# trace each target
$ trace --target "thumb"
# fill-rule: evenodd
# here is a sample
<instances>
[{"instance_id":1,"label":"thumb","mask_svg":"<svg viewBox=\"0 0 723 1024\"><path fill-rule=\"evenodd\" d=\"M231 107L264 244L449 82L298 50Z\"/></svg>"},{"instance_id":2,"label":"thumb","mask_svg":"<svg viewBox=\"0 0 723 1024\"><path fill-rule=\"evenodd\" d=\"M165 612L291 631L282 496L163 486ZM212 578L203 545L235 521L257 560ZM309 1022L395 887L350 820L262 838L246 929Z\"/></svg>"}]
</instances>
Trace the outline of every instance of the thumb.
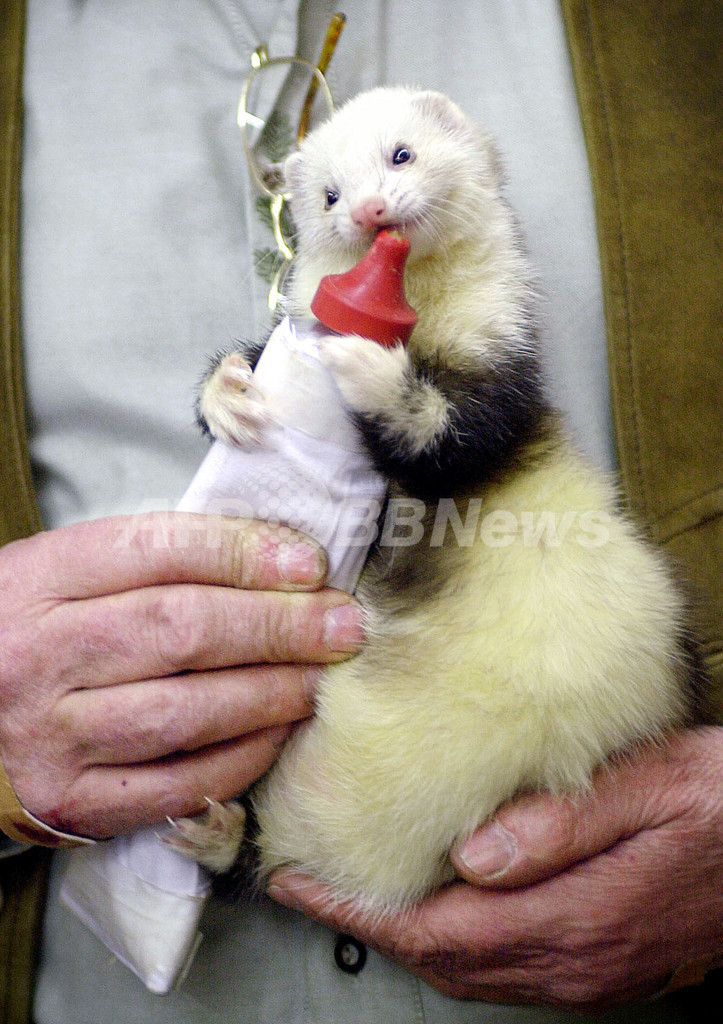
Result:
<instances>
[{"instance_id":1,"label":"thumb","mask_svg":"<svg viewBox=\"0 0 723 1024\"><path fill-rule=\"evenodd\" d=\"M547 794L527 795L502 806L493 819L477 830L468 839L455 845L451 853L452 862L459 876L478 887L510 888L532 884L555 875L576 863L599 854L643 829L655 827L677 816L675 795L667 784L669 761L660 748L643 750L636 758L600 769L589 789L572 795L558 796Z\"/></svg>"}]
</instances>

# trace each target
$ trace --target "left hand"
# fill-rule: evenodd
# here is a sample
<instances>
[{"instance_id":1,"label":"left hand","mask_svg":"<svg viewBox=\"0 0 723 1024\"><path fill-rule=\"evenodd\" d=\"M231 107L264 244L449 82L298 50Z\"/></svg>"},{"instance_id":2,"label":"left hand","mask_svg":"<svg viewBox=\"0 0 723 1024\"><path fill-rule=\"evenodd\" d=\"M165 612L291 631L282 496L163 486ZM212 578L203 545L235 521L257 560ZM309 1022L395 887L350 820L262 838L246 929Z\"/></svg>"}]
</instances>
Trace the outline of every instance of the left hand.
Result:
<instances>
[{"instance_id":1,"label":"left hand","mask_svg":"<svg viewBox=\"0 0 723 1024\"><path fill-rule=\"evenodd\" d=\"M599 771L590 791L572 798L528 795L501 808L494 822L482 828L451 854L460 879L428 897L411 911L374 924L347 903L333 907L324 886L286 868L273 874L268 895L338 930L353 934L450 996L497 1002L547 1004L589 1011L644 998L664 988L674 971L694 961L704 969L723 965L723 727L681 731L664 745L650 746ZM494 853L495 841L502 859L483 868L483 857Z\"/></svg>"}]
</instances>

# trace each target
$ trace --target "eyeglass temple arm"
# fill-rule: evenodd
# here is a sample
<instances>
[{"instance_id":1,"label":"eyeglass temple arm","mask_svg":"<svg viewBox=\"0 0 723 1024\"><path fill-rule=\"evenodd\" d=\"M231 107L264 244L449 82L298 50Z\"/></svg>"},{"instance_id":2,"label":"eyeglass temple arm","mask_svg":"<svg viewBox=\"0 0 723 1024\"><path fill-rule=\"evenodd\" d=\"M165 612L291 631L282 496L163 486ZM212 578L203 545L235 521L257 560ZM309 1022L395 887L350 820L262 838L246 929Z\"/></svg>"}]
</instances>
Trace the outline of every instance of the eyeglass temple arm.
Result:
<instances>
[{"instance_id":1,"label":"eyeglass temple arm","mask_svg":"<svg viewBox=\"0 0 723 1024\"><path fill-rule=\"evenodd\" d=\"M326 72L337 44L346 22L345 14L339 12L333 15L328 26L320 55L316 66L323 76ZM319 85L317 77L312 76L302 108L297 130L296 141L298 145L308 131L312 107Z\"/></svg>"},{"instance_id":2,"label":"eyeglass temple arm","mask_svg":"<svg viewBox=\"0 0 723 1024\"><path fill-rule=\"evenodd\" d=\"M290 247L283 234L281 224L281 218L285 200L283 193L280 193L270 196L270 207L273 235L279 251L286 261L291 261L294 257L294 252Z\"/></svg>"}]
</instances>

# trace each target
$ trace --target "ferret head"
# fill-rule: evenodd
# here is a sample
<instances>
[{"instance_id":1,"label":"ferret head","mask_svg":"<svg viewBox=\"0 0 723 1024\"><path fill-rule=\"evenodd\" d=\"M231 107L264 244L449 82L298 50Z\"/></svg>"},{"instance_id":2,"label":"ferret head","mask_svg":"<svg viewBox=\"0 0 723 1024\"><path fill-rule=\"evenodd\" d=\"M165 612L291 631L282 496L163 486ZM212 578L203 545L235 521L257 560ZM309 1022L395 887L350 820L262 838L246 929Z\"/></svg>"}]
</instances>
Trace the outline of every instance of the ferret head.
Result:
<instances>
[{"instance_id":1,"label":"ferret head","mask_svg":"<svg viewBox=\"0 0 723 1024\"><path fill-rule=\"evenodd\" d=\"M438 93L399 88L377 88L353 98L303 141L299 150L288 158L285 169L296 227L299 256L298 284L304 292L303 278L347 269L367 250L379 229L395 227L411 240L410 265L474 233L478 236L484 209L497 200L500 178L497 160L492 144L452 101Z\"/></svg>"}]
</instances>

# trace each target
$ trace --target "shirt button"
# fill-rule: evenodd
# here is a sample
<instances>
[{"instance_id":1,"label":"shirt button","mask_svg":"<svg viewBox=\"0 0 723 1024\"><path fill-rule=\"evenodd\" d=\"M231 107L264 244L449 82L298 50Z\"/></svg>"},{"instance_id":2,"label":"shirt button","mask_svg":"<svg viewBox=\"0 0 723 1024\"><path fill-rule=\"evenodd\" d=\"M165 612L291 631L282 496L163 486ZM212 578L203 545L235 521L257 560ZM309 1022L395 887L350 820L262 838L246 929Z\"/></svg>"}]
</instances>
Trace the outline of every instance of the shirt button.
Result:
<instances>
[{"instance_id":1,"label":"shirt button","mask_svg":"<svg viewBox=\"0 0 723 1024\"><path fill-rule=\"evenodd\" d=\"M335 945L334 954L335 964L345 973L355 975L361 971L366 963L367 953L365 945L350 935L340 935Z\"/></svg>"}]
</instances>

